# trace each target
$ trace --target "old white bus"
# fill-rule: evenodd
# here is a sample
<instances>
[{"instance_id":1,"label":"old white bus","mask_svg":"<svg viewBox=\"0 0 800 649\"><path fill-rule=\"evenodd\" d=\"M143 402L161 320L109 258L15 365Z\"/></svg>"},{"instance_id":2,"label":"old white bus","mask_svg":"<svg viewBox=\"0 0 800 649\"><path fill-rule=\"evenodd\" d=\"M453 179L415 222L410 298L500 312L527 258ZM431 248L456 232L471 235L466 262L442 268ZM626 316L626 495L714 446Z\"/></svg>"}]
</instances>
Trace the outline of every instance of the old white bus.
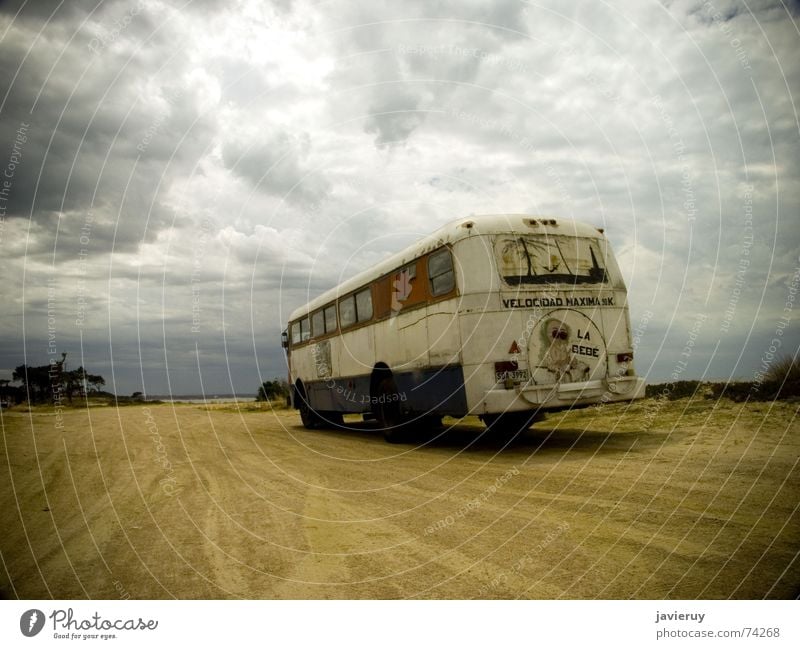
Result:
<instances>
[{"instance_id":1,"label":"old white bus","mask_svg":"<svg viewBox=\"0 0 800 649\"><path fill-rule=\"evenodd\" d=\"M602 229L569 220L522 215L471 216L450 223L393 256L317 297L291 314L282 342L287 351L291 400L307 428L341 424L343 413L359 413L376 420L388 440L394 441L408 428L440 422L443 416L478 415L489 428L514 432L527 428L546 412L605 402L633 400L644 396L644 380L635 373L625 284Z\"/></svg>"}]
</instances>

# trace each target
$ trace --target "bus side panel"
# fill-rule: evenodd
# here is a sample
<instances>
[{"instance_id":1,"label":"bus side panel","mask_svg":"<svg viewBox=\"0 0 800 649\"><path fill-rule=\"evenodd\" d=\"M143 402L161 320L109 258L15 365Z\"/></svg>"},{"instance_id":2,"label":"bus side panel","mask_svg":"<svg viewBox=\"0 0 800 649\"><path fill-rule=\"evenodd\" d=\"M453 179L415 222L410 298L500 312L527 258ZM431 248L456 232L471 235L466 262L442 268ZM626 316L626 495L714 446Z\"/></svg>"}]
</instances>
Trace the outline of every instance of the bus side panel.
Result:
<instances>
[{"instance_id":1,"label":"bus side panel","mask_svg":"<svg viewBox=\"0 0 800 649\"><path fill-rule=\"evenodd\" d=\"M333 366L332 371L334 376L352 377L371 374L375 361L375 349L373 332L374 326L365 326L344 333L332 339Z\"/></svg>"},{"instance_id":2,"label":"bus side panel","mask_svg":"<svg viewBox=\"0 0 800 649\"><path fill-rule=\"evenodd\" d=\"M372 364L366 371L370 371L376 362L385 363L393 373L419 368L423 368L429 365L429 361L426 311L424 307L405 311L401 311L395 315L374 325L375 347L375 353Z\"/></svg>"},{"instance_id":3,"label":"bus side panel","mask_svg":"<svg viewBox=\"0 0 800 649\"><path fill-rule=\"evenodd\" d=\"M318 365L315 361L312 351L312 345L304 345L304 346L293 349L291 353L291 375L292 383L299 378L305 383L318 378Z\"/></svg>"},{"instance_id":4,"label":"bus side panel","mask_svg":"<svg viewBox=\"0 0 800 649\"><path fill-rule=\"evenodd\" d=\"M446 301L432 304L427 307L427 329L429 356L431 365L438 366L444 365L461 364L461 334L459 324L459 319L456 313L457 299L446 300Z\"/></svg>"},{"instance_id":5,"label":"bus side panel","mask_svg":"<svg viewBox=\"0 0 800 649\"><path fill-rule=\"evenodd\" d=\"M394 378L397 389L397 397L401 410L419 415L428 414L462 416L467 412L466 396L462 369L458 364L444 367L394 373ZM370 375L364 375L317 381L307 384L310 403L315 410L348 413L374 412L378 405L379 395L370 395Z\"/></svg>"},{"instance_id":6,"label":"bus side panel","mask_svg":"<svg viewBox=\"0 0 800 649\"><path fill-rule=\"evenodd\" d=\"M467 414L467 404L462 367L458 365L445 366L447 367L434 368L413 372L404 372L394 375L402 409L418 415L432 414L439 415L447 415L459 417Z\"/></svg>"},{"instance_id":7,"label":"bus side panel","mask_svg":"<svg viewBox=\"0 0 800 649\"><path fill-rule=\"evenodd\" d=\"M325 381L315 381L307 386L310 402L313 408L318 411L327 411L345 413L358 413L369 412L372 407L370 400L370 375L364 375L345 378L329 379Z\"/></svg>"}]
</instances>

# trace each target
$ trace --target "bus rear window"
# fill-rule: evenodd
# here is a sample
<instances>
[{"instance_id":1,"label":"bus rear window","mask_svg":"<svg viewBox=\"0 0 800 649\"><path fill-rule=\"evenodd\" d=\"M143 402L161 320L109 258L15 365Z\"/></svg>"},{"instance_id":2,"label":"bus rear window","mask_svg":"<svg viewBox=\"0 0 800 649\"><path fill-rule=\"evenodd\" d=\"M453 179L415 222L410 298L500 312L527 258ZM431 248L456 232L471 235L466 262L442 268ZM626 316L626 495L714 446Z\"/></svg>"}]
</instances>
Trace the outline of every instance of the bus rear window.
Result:
<instances>
[{"instance_id":1,"label":"bus rear window","mask_svg":"<svg viewBox=\"0 0 800 649\"><path fill-rule=\"evenodd\" d=\"M596 239L561 236L528 236L502 237L497 238L496 248L500 274L508 285L569 284L598 284L609 282L601 247L604 243Z\"/></svg>"}]
</instances>

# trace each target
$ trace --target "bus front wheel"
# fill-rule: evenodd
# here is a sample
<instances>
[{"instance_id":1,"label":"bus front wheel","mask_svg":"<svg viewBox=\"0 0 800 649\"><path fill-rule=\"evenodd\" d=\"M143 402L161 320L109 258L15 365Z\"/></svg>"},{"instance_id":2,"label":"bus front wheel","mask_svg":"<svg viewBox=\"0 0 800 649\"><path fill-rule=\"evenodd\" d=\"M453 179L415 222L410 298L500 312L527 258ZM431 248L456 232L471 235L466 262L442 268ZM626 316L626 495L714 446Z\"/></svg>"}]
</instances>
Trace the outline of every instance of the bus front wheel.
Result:
<instances>
[{"instance_id":1,"label":"bus front wheel","mask_svg":"<svg viewBox=\"0 0 800 649\"><path fill-rule=\"evenodd\" d=\"M318 428L322 425L322 421L316 411L312 408L304 391L298 391L299 403L298 405L302 423L306 429L314 429Z\"/></svg>"}]
</instances>

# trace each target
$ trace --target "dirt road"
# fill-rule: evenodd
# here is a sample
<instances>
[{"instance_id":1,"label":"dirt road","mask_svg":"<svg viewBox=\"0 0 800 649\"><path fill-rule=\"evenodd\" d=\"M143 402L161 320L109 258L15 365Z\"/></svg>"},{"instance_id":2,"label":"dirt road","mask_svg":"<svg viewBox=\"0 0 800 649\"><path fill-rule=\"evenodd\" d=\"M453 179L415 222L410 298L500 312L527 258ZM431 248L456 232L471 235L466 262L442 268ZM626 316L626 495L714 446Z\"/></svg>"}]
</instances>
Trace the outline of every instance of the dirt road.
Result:
<instances>
[{"instance_id":1,"label":"dirt road","mask_svg":"<svg viewBox=\"0 0 800 649\"><path fill-rule=\"evenodd\" d=\"M390 446L367 424L358 423L349 431L305 431L293 411L239 412L233 409L172 404L64 410L61 416L46 408L2 413L3 444L0 448L1 587L5 597L110 598L781 598L798 596L800 580L800 435L796 403L742 405L683 400L662 405L650 399L629 408L616 406L555 415L512 443L486 437L476 419L457 424L437 439Z\"/></svg>"}]
</instances>

